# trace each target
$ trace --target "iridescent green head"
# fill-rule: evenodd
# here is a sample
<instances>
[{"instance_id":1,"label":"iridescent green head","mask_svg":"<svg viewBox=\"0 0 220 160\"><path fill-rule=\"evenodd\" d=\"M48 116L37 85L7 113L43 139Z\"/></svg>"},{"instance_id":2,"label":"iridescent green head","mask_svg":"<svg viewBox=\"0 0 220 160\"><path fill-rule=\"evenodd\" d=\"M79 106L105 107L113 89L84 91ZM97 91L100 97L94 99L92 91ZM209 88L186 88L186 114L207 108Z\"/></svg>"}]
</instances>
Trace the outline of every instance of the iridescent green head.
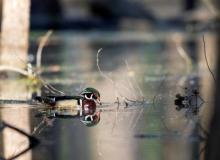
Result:
<instances>
[{"instance_id":1,"label":"iridescent green head","mask_svg":"<svg viewBox=\"0 0 220 160\"><path fill-rule=\"evenodd\" d=\"M87 99L92 99L98 103L100 103L100 95L99 91L94 88L90 87L86 88L79 94L85 97Z\"/></svg>"}]
</instances>

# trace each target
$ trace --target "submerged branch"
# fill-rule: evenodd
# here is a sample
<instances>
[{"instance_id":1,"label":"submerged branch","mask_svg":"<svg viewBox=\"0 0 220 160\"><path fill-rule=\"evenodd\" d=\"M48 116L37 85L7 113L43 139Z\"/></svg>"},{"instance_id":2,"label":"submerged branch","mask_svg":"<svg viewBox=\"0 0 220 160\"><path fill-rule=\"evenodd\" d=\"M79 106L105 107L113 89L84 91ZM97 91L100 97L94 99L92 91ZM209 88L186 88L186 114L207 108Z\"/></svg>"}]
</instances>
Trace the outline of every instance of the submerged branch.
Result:
<instances>
[{"instance_id":1,"label":"submerged branch","mask_svg":"<svg viewBox=\"0 0 220 160\"><path fill-rule=\"evenodd\" d=\"M209 65L206 51L206 47L205 38L203 34L203 43L204 55L206 64L209 71L215 83L216 81L216 79L213 72L212 71Z\"/></svg>"},{"instance_id":2,"label":"submerged branch","mask_svg":"<svg viewBox=\"0 0 220 160\"><path fill-rule=\"evenodd\" d=\"M39 71L41 66L42 52L44 47L48 41L50 36L51 36L52 32L52 30L50 30L41 38L37 52L37 56L36 60L37 58L36 63L36 67L39 73Z\"/></svg>"},{"instance_id":3,"label":"submerged branch","mask_svg":"<svg viewBox=\"0 0 220 160\"><path fill-rule=\"evenodd\" d=\"M99 65L99 57L101 53L102 49L103 48L100 48L97 53L97 59L96 57L97 67L99 72L101 76L108 80L114 85L114 82L110 77L103 73Z\"/></svg>"},{"instance_id":4,"label":"submerged branch","mask_svg":"<svg viewBox=\"0 0 220 160\"><path fill-rule=\"evenodd\" d=\"M136 79L133 78L133 80L137 89L138 90L140 95L143 100L144 100L144 95L141 89L141 88L138 83ZM126 64L127 71L131 70L127 60L125 60L125 64Z\"/></svg>"}]
</instances>

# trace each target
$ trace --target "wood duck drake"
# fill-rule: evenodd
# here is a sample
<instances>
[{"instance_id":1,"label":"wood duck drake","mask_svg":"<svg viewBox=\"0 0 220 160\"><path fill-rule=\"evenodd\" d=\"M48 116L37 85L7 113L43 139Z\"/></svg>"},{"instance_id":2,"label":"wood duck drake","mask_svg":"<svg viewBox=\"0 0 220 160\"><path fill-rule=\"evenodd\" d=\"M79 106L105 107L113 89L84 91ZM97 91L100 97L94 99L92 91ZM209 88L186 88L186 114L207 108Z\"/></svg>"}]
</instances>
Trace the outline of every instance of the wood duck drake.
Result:
<instances>
[{"instance_id":1,"label":"wood duck drake","mask_svg":"<svg viewBox=\"0 0 220 160\"><path fill-rule=\"evenodd\" d=\"M46 116L50 118L70 118L79 117L81 122L87 126L93 126L99 123L100 119L100 112L96 112L96 103L100 104L100 94L97 89L91 88L86 88L77 96L37 96L36 95L35 100L41 103L45 104L48 110Z\"/></svg>"}]
</instances>

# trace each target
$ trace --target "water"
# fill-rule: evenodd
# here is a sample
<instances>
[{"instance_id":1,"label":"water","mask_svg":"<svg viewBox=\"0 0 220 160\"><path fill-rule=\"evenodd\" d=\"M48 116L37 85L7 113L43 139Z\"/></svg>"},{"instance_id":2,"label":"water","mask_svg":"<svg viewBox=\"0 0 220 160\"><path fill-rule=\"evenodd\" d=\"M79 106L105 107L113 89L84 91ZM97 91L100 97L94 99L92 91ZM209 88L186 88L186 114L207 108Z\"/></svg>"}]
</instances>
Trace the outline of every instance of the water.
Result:
<instances>
[{"instance_id":1,"label":"water","mask_svg":"<svg viewBox=\"0 0 220 160\"><path fill-rule=\"evenodd\" d=\"M85 126L77 119L64 119L46 120L47 124L40 125L43 119L35 116L44 106L40 105L31 105L23 103L5 104L1 104L1 119L10 124L25 131L30 134L34 132L34 136L40 140L40 144L34 149L19 157L18 159L52 159L98 159L102 160L119 159L140 159L159 160L164 159L173 160L199 159L200 145L204 142L198 136L201 132L195 123L199 120L203 126L206 126L206 119L203 115L204 110L208 110L212 103L209 96L212 83L204 83L207 81L212 82L211 77L205 65L202 52L195 48L189 47L185 43L184 48L190 52L197 50L197 59L185 58L178 54L175 41L177 38L181 41L192 41L199 46L201 36L193 36L183 33L138 33L130 32L126 33L120 32L89 32L85 33L65 32L55 33L48 46L44 48L42 63L44 71L42 75L43 79L68 95L74 95L79 93L85 87L90 86L99 90L101 94L101 100L103 103L100 123L96 126L91 128ZM33 96L46 90L31 86L29 81L25 78L19 79L8 79L3 77L0 83L1 99L26 100L31 100ZM201 106L199 115L186 117L186 110L176 111L174 103L175 95L178 93L184 94L184 87L194 88L198 88L206 103ZM1 136L1 151L8 157L17 153L28 145L27 139L7 128ZM30 52L33 55L36 51L36 38L40 33L32 33ZM97 51L101 48L103 49L99 57L99 65L102 71L108 78L104 78L97 69ZM125 98L139 102L127 101L129 107L126 107ZM117 97L119 97L120 105L116 105Z\"/></svg>"}]
</instances>

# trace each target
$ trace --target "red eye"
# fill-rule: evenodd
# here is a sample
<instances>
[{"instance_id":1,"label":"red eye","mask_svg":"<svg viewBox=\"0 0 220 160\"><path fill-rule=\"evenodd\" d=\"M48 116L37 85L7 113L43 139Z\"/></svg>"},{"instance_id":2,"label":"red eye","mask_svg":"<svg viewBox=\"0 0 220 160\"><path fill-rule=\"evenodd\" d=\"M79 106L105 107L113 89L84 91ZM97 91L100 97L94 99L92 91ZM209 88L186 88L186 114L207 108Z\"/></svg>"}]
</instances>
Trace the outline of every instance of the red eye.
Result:
<instances>
[{"instance_id":1,"label":"red eye","mask_svg":"<svg viewBox=\"0 0 220 160\"><path fill-rule=\"evenodd\" d=\"M87 99L83 100L83 106L82 104L83 110L83 114L86 115L90 115L95 113L96 109L96 103L92 100Z\"/></svg>"}]
</instances>

